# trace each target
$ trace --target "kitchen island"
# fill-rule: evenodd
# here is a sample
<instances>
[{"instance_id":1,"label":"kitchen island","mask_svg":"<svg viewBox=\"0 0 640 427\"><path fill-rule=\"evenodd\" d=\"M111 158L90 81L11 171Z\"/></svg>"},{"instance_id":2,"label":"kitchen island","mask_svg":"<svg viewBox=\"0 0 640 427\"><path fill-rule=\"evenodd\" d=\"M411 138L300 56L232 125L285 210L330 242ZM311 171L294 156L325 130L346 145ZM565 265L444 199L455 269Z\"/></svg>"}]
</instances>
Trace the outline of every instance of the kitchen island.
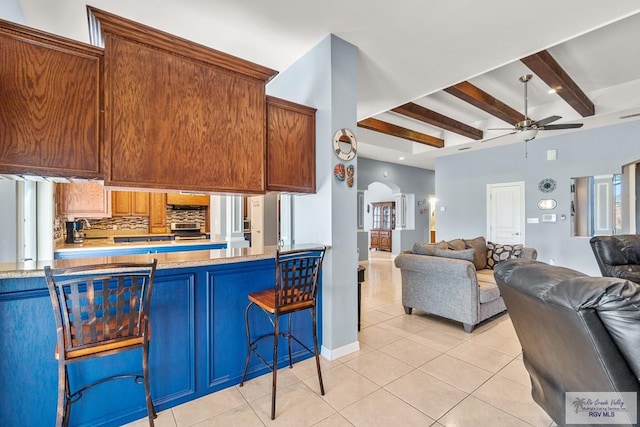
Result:
<instances>
[{"instance_id":1,"label":"kitchen island","mask_svg":"<svg viewBox=\"0 0 640 427\"><path fill-rule=\"evenodd\" d=\"M246 354L246 342L243 317L248 293L274 287L275 247L260 248L242 248L89 258L62 259L39 263L0 263L0 316L3 356L0 360L0 378L3 392L0 401L0 417L5 425L53 425L55 418L57 379L57 363L54 358L55 340L55 323L42 269L48 263L55 268L86 264L130 261L147 262L156 257L158 264L150 312L151 334L150 365L151 390L156 409L160 411L239 383ZM102 384L87 392L79 403L73 405L70 425L120 425L146 416L143 387L130 380L120 380ZM139 353L124 354L91 360L69 369L72 382L81 377L83 381L139 369ZM312 346L310 322L305 312L298 318L294 317L294 331L307 345ZM256 316L251 325L257 333L268 332L270 324L266 319ZM252 359L249 378L268 372L262 364ZM294 344L294 360L300 360L312 356ZM266 357L270 354L272 345L265 343L261 350ZM321 326L321 309L318 322ZM320 245L305 245L309 248Z\"/></svg>"}]
</instances>

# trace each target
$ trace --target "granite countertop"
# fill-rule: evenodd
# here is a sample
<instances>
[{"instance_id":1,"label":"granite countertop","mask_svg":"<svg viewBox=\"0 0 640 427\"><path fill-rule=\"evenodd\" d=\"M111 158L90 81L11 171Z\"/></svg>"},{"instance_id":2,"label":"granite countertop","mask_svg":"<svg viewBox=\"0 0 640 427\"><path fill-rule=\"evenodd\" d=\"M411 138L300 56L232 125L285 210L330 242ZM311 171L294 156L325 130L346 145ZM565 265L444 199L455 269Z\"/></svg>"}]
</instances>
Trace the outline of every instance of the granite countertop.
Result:
<instances>
[{"instance_id":1,"label":"granite countertop","mask_svg":"<svg viewBox=\"0 0 640 427\"><path fill-rule=\"evenodd\" d=\"M274 258L279 246L265 246L263 247L253 247L173 252L166 253L96 257L92 258L83 258L5 263L0 263L0 279L39 277L44 276L43 268L48 265L54 268L61 268L84 265L126 262L150 262L154 259L158 260L158 269L169 269L194 267L252 261L264 259ZM301 249L312 249L325 246L321 244L298 244L298 245L282 247L282 251Z\"/></svg>"},{"instance_id":2,"label":"granite countertop","mask_svg":"<svg viewBox=\"0 0 640 427\"><path fill-rule=\"evenodd\" d=\"M200 245L225 243L225 240L214 239L180 240L149 241L127 242L114 242L113 237L107 237L105 238L87 238L81 243L62 243L57 245L53 252L63 252L67 253L76 251L89 251L94 250L98 251L110 248L124 248L128 247L143 248L151 248L161 246L169 246L174 247ZM161 235L143 235L146 236L163 236Z\"/></svg>"}]
</instances>

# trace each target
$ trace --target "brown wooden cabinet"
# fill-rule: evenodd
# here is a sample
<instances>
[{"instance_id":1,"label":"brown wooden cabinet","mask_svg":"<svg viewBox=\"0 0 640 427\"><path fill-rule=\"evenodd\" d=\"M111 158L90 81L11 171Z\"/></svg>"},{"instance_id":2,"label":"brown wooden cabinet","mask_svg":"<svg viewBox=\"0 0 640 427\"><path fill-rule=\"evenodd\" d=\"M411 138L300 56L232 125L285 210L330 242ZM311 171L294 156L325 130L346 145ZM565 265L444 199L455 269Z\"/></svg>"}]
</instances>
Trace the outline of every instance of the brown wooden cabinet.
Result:
<instances>
[{"instance_id":1,"label":"brown wooden cabinet","mask_svg":"<svg viewBox=\"0 0 640 427\"><path fill-rule=\"evenodd\" d=\"M102 173L100 144L101 132L101 73L103 54L102 49L52 35L5 21L0 20L0 99L2 103L0 110L0 172L42 175L47 176L70 176L88 178L100 178Z\"/></svg>"},{"instance_id":2,"label":"brown wooden cabinet","mask_svg":"<svg viewBox=\"0 0 640 427\"><path fill-rule=\"evenodd\" d=\"M149 195L149 233L167 233L166 214L167 197L166 193L152 192Z\"/></svg>"},{"instance_id":3,"label":"brown wooden cabinet","mask_svg":"<svg viewBox=\"0 0 640 427\"><path fill-rule=\"evenodd\" d=\"M135 216L140 217L149 216L149 192L112 191L112 216Z\"/></svg>"},{"instance_id":4,"label":"brown wooden cabinet","mask_svg":"<svg viewBox=\"0 0 640 427\"><path fill-rule=\"evenodd\" d=\"M185 193L167 193L166 198L166 204L173 205L203 206L209 206L210 200L210 195L183 194Z\"/></svg>"},{"instance_id":5,"label":"brown wooden cabinet","mask_svg":"<svg viewBox=\"0 0 640 427\"><path fill-rule=\"evenodd\" d=\"M392 250L392 231L395 227L395 202L378 202L376 203L372 203L372 228L370 231L370 249L376 249L390 251Z\"/></svg>"},{"instance_id":6,"label":"brown wooden cabinet","mask_svg":"<svg viewBox=\"0 0 640 427\"><path fill-rule=\"evenodd\" d=\"M265 83L277 73L272 70L163 32L90 7L90 11L99 21L105 44L105 142L106 158L105 183L109 185L224 192L265 193L266 120Z\"/></svg>"},{"instance_id":7,"label":"brown wooden cabinet","mask_svg":"<svg viewBox=\"0 0 640 427\"><path fill-rule=\"evenodd\" d=\"M267 191L286 191L306 193L316 193L316 180L315 115L316 109L268 96L267 101Z\"/></svg>"},{"instance_id":8,"label":"brown wooden cabinet","mask_svg":"<svg viewBox=\"0 0 640 427\"><path fill-rule=\"evenodd\" d=\"M111 193L101 183L93 181L75 182L56 185L59 192L61 201L61 212L64 216L78 218L102 218L111 217Z\"/></svg>"}]
</instances>

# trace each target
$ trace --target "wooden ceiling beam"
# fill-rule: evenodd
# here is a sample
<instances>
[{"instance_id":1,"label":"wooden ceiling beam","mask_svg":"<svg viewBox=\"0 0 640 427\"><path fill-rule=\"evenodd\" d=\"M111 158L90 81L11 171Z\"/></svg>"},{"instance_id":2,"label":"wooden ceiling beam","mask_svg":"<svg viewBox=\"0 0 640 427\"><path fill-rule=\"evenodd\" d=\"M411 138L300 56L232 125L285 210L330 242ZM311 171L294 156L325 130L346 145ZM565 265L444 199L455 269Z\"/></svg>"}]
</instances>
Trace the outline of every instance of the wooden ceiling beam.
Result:
<instances>
[{"instance_id":1,"label":"wooden ceiling beam","mask_svg":"<svg viewBox=\"0 0 640 427\"><path fill-rule=\"evenodd\" d=\"M483 131L479 129L470 126L417 104L411 102L392 109L391 111L423 122L436 127L476 140L481 140L483 137Z\"/></svg>"},{"instance_id":2,"label":"wooden ceiling beam","mask_svg":"<svg viewBox=\"0 0 640 427\"><path fill-rule=\"evenodd\" d=\"M420 143L438 148L444 148L444 140L442 139L408 129L373 118L368 118L358 122L357 125L363 128L382 133Z\"/></svg>"},{"instance_id":3,"label":"wooden ceiling beam","mask_svg":"<svg viewBox=\"0 0 640 427\"><path fill-rule=\"evenodd\" d=\"M575 110L584 117L595 115L595 109L594 104L551 55L548 51L545 50L524 58L520 60L561 97Z\"/></svg>"},{"instance_id":4,"label":"wooden ceiling beam","mask_svg":"<svg viewBox=\"0 0 640 427\"><path fill-rule=\"evenodd\" d=\"M444 89L444 91L492 115L512 125L524 120L525 118L523 114L500 101L494 97L468 82L466 81Z\"/></svg>"}]
</instances>

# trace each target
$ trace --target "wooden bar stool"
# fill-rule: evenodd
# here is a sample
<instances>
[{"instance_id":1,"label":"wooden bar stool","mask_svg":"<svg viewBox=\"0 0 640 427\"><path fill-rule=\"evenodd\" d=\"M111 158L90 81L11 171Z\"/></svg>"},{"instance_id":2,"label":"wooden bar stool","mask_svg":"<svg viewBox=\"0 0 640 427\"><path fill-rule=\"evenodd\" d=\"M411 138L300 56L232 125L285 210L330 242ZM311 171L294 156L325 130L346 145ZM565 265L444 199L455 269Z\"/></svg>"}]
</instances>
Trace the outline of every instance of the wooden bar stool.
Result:
<instances>
[{"instance_id":1,"label":"wooden bar stool","mask_svg":"<svg viewBox=\"0 0 640 427\"><path fill-rule=\"evenodd\" d=\"M149 424L153 426L153 419L157 417L150 393L148 369L149 341L149 309L157 261L149 263L119 263L92 265L53 270L48 265L44 269L55 317L57 332L57 343L55 356L58 361L58 393L56 426L68 426L72 404L76 402L87 389L110 380L125 378L133 378L135 382L144 384ZM128 373L104 378L71 391L69 382L68 365L86 360L142 348L142 373Z\"/></svg>"},{"instance_id":2,"label":"wooden bar stool","mask_svg":"<svg viewBox=\"0 0 640 427\"><path fill-rule=\"evenodd\" d=\"M245 323L247 339L247 356L240 384L242 388L248 370L251 354L255 353L259 360L272 371L272 394L271 419L275 420L276 393L278 356L278 336L286 337L288 343L289 367L292 368L291 338L308 351L314 354L315 358L321 394L324 395L324 391L319 358L316 321L316 313L318 286L318 281L326 248L322 247L318 249L276 252L275 288L268 289L260 292L248 294L249 303L245 310ZM313 332L314 349L312 350L291 333L292 314L307 309L311 316ZM261 308L267 316L273 327L273 332L261 335L252 340L250 330L249 315L250 309L255 306ZM270 364L258 351L258 341L268 337L273 337L273 360ZM279 316L289 314L288 323L288 330L281 332L279 324Z\"/></svg>"}]
</instances>

